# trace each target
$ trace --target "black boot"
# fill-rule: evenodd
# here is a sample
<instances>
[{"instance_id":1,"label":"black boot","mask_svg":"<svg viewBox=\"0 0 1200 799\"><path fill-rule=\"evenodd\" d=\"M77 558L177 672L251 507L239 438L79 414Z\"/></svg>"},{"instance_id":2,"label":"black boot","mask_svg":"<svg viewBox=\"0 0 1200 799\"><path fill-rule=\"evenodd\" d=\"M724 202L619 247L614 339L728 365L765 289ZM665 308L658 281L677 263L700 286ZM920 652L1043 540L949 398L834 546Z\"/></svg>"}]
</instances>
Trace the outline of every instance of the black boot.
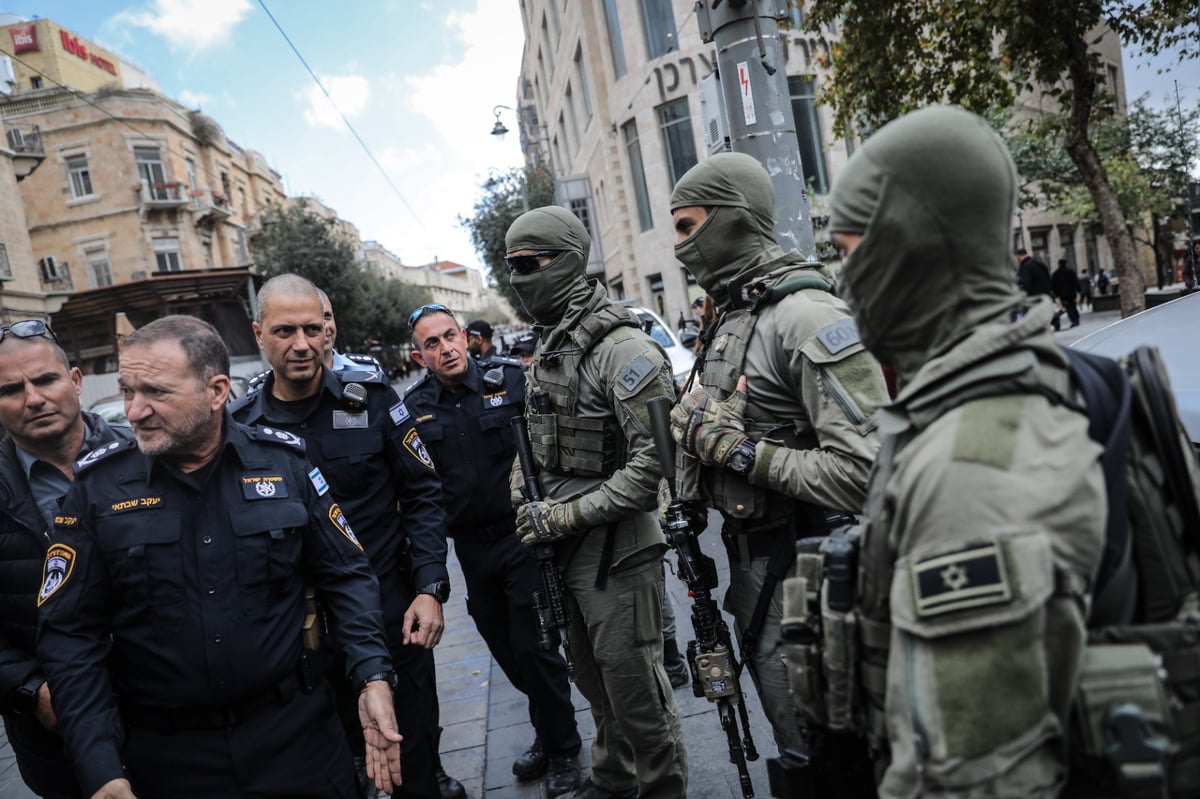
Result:
<instances>
[{"instance_id":1,"label":"black boot","mask_svg":"<svg viewBox=\"0 0 1200 799\"><path fill-rule=\"evenodd\" d=\"M538 779L547 773L549 762L539 738L535 738L530 747L513 762L512 771L519 781L526 782Z\"/></svg>"},{"instance_id":2,"label":"black boot","mask_svg":"<svg viewBox=\"0 0 1200 799\"><path fill-rule=\"evenodd\" d=\"M581 777L578 756L568 756L566 757L553 757L549 758L548 774L545 781L545 787L547 799L554 799L577 789L581 783Z\"/></svg>"},{"instance_id":3,"label":"black boot","mask_svg":"<svg viewBox=\"0 0 1200 799\"><path fill-rule=\"evenodd\" d=\"M673 688L680 688L690 683L690 670L687 662L680 652L677 642L673 639L664 640L664 665L671 684Z\"/></svg>"},{"instance_id":4,"label":"black boot","mask_svg":"<svg viewBox=\"0 0 1200 799\"><path fill-rule=\"evenodd\" d=\"M466 799L467 794L463 785L454 778L449 776L439 764L436 775L439 791L441 799Z\"/></svg>"}]
</instances>

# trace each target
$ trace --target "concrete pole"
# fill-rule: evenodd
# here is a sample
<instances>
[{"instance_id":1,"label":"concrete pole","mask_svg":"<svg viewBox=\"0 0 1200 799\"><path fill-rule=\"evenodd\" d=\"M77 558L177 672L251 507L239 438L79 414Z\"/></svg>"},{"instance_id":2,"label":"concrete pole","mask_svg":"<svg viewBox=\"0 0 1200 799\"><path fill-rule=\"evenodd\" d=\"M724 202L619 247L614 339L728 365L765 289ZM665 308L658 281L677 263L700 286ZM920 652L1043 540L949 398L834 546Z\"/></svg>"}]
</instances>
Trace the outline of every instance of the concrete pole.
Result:
<instances>
[{"instance_id":1,"label":"concrete pole","mask_svg":"<svg viewBox=\"0 0 1200 799\"><path fill-rule=\"evenodd\" d=\"M816 249L804 175L797 140L782 49L780 45L778 20L786 14L786 4L777 0L699 0L695 6L702 40L715 46L721 87L727 115L732 150L753 156L763 164L771 178L776 193L775 230L777 240L784 250L797 250L805 259L816 260Z\"/></svg>"}]
</instances>

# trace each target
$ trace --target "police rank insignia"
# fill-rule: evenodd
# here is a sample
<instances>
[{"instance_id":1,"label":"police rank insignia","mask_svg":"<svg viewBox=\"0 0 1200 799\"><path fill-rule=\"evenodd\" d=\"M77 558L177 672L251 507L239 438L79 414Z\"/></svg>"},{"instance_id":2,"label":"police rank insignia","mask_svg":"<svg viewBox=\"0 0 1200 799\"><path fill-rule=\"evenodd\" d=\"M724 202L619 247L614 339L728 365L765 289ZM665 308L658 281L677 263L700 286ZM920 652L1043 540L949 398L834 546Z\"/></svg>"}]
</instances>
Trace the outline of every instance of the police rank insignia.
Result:
<instances>
[{"instance_id":1,"label":"police rank insignia","mask_svg":"<svg viewBox=\"0 0 1200 799\"><path fill-rule=\"evenodd\" d=\"M404 422L410 417L410 413L402 400L393 405L389 409L389 413L393 422L396 426L400 426Z\"/></svg>"},{"instance_id":2,"label":"police rank insignia","mask_svg":"<svg viewBox=\"0 0 1200 799\"><path fill-rule=\"evenodd\" d=\"M315 466L308 474L310 480L317 492L318 496L324 495L329 489L326 481L319 469Z\"/></svg>"},{"instance_id":3,"label":"police rank insignia","mask_svg":"<svg viewBox=\"0 0 1200 799\"><path fill-rule=\"evenodd\" d=\"M435 468L434 464L417 431L413 429L406 434L403 440L405 448L421 463L431 469Z\"/></svg>"},{"instance_id":4,"label":"police rank insignia","mask_svg":"<svg viewBox=\"0 0 1200 799\"><path fill-rule=\"evenodd\" d=\"M328 512L328 516L331 522L337 530L357 547L362 551L362 546L355 536L347 519L337 503L333 503L330 507Z\"/></svg>"},{"instance_id":5,"label":"police rank insignia","mask_svg":"<svg viewBox=\"0 0 1200 799\"><path fill-rule=\"evenodd\" d=\"M244 497L249 500L283 498L289 497L286 483L282 475L256 475L254 476L243 476L241 480Z\"/></svg>"},{"instance_id":6,"label":"police rank insignia","mask_svg":"<svg viewBox=\"0 0 1200 799\"><path fill-rule=\"evenodd\" d=\"M39 607L63 586L72 575L77 555L72 547L63 544L55 543L48 549L45 562L43 582L38 597L37 603Z\"/></svg>"},{"instance_id":7,"label":"police rank insignia","mask_svg":"<svg viewBox=\"0 0 1200 799\"><path fill-rule=\"evenodd\" d=\"M505 389L491 394L483 394L484 409L498 407L511 403L511 399Z\"/></svg>"},{"instance_id":8,"label":"police rank insignia","mask_svg":"<svg viewBox=\"0 0 1200 799\"><path fill-rule=\"evenodd\" d=\"M1008 602L1012 597L1012 589L1003 553L997 544L986 544L916 562L911 568L917 615L927 617L982 606Z\"/></svg>"},{"instance_id":9,"label":"police rank insignia","mask_svg":"<svg viewBox=\"0 0 1200 799\"><path fill-rule=\"evenodd\" d=\"M294 433L265 426L258 428L261 433L266 436L270 436L280 441L295 447L304 448L304 441Z\"/></svg>"}]
</instances>

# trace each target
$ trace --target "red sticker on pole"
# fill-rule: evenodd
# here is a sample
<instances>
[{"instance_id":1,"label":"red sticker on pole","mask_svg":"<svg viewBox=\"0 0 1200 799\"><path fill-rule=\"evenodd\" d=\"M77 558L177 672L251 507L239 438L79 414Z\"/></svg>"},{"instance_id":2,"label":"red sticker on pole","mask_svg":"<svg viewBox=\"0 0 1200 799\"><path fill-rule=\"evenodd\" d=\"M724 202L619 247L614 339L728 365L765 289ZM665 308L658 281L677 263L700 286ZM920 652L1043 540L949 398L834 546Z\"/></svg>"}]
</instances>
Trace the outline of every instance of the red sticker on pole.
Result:
<instances>
[{"instance_id":1,"label":"red sticker on pole","mask_svg":"<svg viewBox=\"0 0 1200 799\"><path fill-rule=\"evenodd\" d=\"M745 123L747 125L752 125L756 124L756 117L749 71L748 68L748 62L738 62L737 67L738 80L741 97Z\"/></svg>"}]
</instances>

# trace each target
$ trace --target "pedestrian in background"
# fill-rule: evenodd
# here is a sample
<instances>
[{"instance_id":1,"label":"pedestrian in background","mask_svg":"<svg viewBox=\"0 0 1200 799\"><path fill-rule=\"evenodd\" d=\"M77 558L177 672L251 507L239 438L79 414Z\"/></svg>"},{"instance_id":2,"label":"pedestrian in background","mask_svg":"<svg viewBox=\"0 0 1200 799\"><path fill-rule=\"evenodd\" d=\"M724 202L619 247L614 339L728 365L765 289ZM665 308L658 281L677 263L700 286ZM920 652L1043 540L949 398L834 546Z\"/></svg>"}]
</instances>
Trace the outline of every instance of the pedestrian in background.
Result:
<instances>
[{"instance_id":1,"label":"pedestrian in background","mask_svg":"<svg viewBox=\"0 0 1200 799\"><path fill-rule=\"evenodd\" d=\"M1194 290L1200 277L1200 241L1193 242L1192 251L1185 258L1183 262L1182 277L1185 288L1185 293L1189 293Z\"/></svg>"},{"instance_id":2,"label":"pedestrian in background","mask_svg":"<svg viewBox=\"0 0 1200 799\"><path fill-rule=\"evenodd\" d=\"M1090 309L1092 307L1093 285L1089 269L1085 267L1081 271L1079 278L1079 292L1081 305Z\"/></svg>"},{"instance_id":3,"label":"pedestrian in background","mask_svg":"<svg viewBox=\"0 0 1200 799\"><path fill-rule=\"evenodd\" d=\"M1053 291L1068 317L1071 327L1077 327L1081 323L1076 301L1079 290L1079 283L1075 273L1068 266L1067 259L1059 259L1057 267L1051 277Z\"/></svg>"},{"instance_id":4,"label":"pedestrian in background","mask_svg":"<svg viewBox=\"0 0 1200 799\"><path fill-rule=\"evenodd\" d=\"M1053 297L1053 293L1049 270L1046 264L1030 256L1024 247L1015 250L1015 255L1018 268L1017 283L1027 296L1034 297L1043 295Z\"/></svg>"}]
</instances>

